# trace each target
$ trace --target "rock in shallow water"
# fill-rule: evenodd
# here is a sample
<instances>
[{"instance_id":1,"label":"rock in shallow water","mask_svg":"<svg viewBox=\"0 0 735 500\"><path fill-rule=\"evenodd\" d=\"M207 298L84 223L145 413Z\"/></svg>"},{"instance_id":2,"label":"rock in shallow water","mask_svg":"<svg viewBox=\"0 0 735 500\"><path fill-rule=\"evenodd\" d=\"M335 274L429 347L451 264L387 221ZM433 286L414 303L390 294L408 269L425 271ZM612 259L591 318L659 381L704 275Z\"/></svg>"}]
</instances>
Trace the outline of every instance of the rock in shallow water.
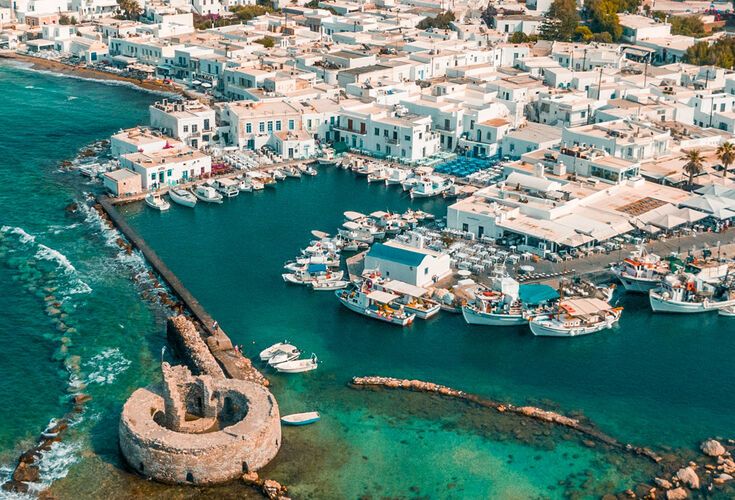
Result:
<instances>
[{"instance_id":1,"label":"rock in shallow water","mask_svg":"<svg viewBox=\"0 0 735 500\"><path fill-rule=\"evenodd\" d=\"M693 468L690 466L678 470L676 475L679 480L693 489L700 489L700 480Z\"/></svg>"},{"instance_id":2,"label":"rock in shallow water","mask_svg":"<svg viewBox=\"0 0 735 500\"><path fill-rule=\"evenodd\" d=\"M719 441L712 439L703 442L700 447L704 454L713 457L717 457L722 455L727 452L723 445Z\"/></svg>"},{"instance_id":3,"label":"rock in shallow water","mask_svg":"<svg viewBox=\"0 0 735 500\"><path fill-rule=\"evenodd\" d=\"M688 498L688 493L686 489L682 487L666 491L666 500L684 500Z\"/></svg>"}]
</instances>

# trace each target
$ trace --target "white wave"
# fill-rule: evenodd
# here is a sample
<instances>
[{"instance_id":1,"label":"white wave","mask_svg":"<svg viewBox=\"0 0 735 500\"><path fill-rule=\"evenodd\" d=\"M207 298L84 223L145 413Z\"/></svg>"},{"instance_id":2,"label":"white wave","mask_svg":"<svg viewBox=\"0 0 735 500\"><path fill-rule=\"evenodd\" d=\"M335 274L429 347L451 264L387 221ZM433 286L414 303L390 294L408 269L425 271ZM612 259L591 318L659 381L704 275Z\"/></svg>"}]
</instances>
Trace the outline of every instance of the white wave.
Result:
<instances>
[{"instance_id":1,"label":"white wave","mask_svg":"<svg viewBox=\"0 0 735 500\"><path fill-rule=\"evenodd\" d=\"M66 274L72 274L76 272L76 269L65 255L60 252L45 245L39 243L38 248L39 248L35 255L37 259L45 260L58 263L56 264L63 268Z\"/></svg>"},{"instance_id":2,"label":"white wave","mask_svg":"<svg viewBox=\"0 0 735 500\"><path fill-rule=\"evenodd\" d=\"M86 383L109 384L113 383L118 375L127 370L131 364L131 361L125 358L118 348L109 348L96 355L84 363L84 366L94 369L86 378Z\"/></svg>"},{"instance_id":3,"label":"white wave","mask_svg":"<svg viewBox=\"0 0 735 500\"><path fill-rule=\"evenodd\" d=\"M85 282L79 279L72 281L68 290L68 293L74 295L83 294L87 294L91 293L93 289Z\"/></svg>"},{"instance_id":4,"label":"white wave","mask_svg":"<svg viewBox=\"0 0 735 500\"><path fill-rule=\"evenodd\" d=\"M71 95L67 97L67 100L70 101L78 99L78 97L76 96L71 96Z\"/></svg>"},{"instance_id":5,"label":"white wave","mask_svg":"<svg viewBox=\"0 0 735 500\"><path fill-rule=\"evenodd\" d=\"M0 491L0 498L4 500L27 500L37 498L38 494L48 488L54 482L65 477L73 465L80 460L81 443L60 441L53 443L49 450L42 452L37 462L40 474L40 483L26 483L29 487L28 493L23 494ZM5 463L0 468L0 481L5 482L11 478L15 468Z\"/></svg>"},{"instance_id":6,"label":"white wave","mask_svg":"<svg viewBox=\"0 0 735 500\"><path fill-rule=\"evenodd\" d=\"M6 234L13 234L19 236L19 241L24 244L35 242L35 236L28 234L23 228L4 225L0 230L1 231Z\"/></svg>"}]
</instances>

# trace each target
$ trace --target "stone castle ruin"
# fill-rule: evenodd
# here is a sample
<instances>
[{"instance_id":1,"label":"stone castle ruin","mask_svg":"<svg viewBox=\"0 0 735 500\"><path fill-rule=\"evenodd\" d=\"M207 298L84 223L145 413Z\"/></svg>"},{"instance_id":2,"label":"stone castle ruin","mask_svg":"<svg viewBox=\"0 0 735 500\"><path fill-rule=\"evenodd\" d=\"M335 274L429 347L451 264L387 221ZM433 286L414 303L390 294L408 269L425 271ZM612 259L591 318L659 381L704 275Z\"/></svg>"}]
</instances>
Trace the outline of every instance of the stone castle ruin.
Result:
<instances>
[{"instance_id":1,"label":"stone castle ruin","mask_svg":"<svg viewBox=\"0 0 735 500\"><path fill-rule=\"evenodd\" d=\"M124 405L119 427L120 448L129 465L143 476L165 483L210 484L228 481L257 470L265 465L277 454L281 441L280 417L277 402L269 390L260 384L248 381L207 375L193 376L186 366L173 366L163 362L163 387L137 389Z\"/></svg>"}]
</instances>

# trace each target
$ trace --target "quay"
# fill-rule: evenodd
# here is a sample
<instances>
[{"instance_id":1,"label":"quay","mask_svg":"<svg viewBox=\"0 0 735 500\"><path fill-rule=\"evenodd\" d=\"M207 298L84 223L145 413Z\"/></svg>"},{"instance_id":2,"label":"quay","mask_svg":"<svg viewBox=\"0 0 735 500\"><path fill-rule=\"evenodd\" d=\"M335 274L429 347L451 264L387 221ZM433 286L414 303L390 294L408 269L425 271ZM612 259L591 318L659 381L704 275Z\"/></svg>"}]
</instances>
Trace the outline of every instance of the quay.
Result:
<instances>
[{"instance_id":1,"label":"quay","mask_svg":"<svg viewBox=\"0 0 735 500\"><path fill-rule=\"evenodd\" d=\"M282 162L275 164L265 164L253 169L247 171L235 170L220 174L211 175L205 178L201 178L188 182L182 182L173 186L164 186L154 191L161 195L166 193L173 187L186 189L200 183L208 180L231 179L246 172L253 171L265 171L303 164L312 164L317 162L314 158L310 160L293 160ZM109 206L142 201L151 191L144 191L137 194L118 198L107 196Z\"/></svg>"},{"instance_id":2,"label":"quay","mask_svg":"<svg viewBox=\"0 0 735 500\"><path fill-rule=\"evenodd\" d=\"M105 195L101 195L96 198L99 205L112 223L134 247L140 250L148 263L178 298L197 322L199 327L206 335L206 343L209 349L227 376L234 379L257 381L263 385L268 385L267 379L256 369L252 365L251 361L235 350L231 341L224 331L215 323L214 319L145 241L127 222L115 207L111 199Z\"/></svg>"}]
</instances>

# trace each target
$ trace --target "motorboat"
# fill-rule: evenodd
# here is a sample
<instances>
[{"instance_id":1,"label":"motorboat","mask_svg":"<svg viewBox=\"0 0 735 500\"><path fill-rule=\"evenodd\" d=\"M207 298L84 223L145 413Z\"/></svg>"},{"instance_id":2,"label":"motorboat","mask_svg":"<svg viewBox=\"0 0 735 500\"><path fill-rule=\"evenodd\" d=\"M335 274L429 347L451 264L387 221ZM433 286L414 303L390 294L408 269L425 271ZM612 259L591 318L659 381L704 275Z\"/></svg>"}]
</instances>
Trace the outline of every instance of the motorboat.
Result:
<instances>
[{"instance_id":1,"label":"motorboat","mask_svg":"<svg viewBox=\"0 0 735 500\"><path fill-rule=\"evenodd\" d=\"M238 188L240 192L252 192L253 190L253 183L248 180L240 180L238 183Z\"/></svg>"},{"instance_id":2,"label":"motorboat","mask_svg":"<svg viewBox=\"0 0 735 500\"><path fill-rule=\"evenodd\" d=\"M283 352L298 351L296 347L288 343L288 341L283 341L272 345L264 350L260 352L259 356L262 361L266 361L279 352Z\"/></svg>"},{"instance_id":3,"label":"motorboat","mask_svg":"<svg viewBox=\"0 0 735 500\"><path fill-rule=\"evenodd\" d=\"M312 166L308 164L302 171L305 175L312 176L316 176L318 173L316 169Z\"/></svg>"},{"instance_id":4,"label":"motorboat","mask_svg":"<svg viewBox=\"0 0 735 500\"><path fill-rule=\"evenodd\" d=\"M527 323L520 298L520 283L508 275L503 265L497 265L493 272L490 288L478 289L475 293L475 299L462 306L462 314L467 324L491 326L515 326Z\"/></svg>"},{"instance_id":5,"label":"motorboat","mask_svg":"<svg viewBox=\"0 0 735 500\"><path fill-rule=\"evenodd\" d=\"M274 367L278 372L287 373L301 373L317 369L318 365L318 359L314 353L309 359L298 359L278 364Z\"/></svg>"},{"instance_id":6,"label":"motorboat","mask_svg":"<svg viewBox=\"0 0 735 500\"><path fill-rule=\"evenodd\" d=\"M658 287L661 281L671 270L670 262L661 258L655 254L645 252L645 249L640 248L617 266L612 268L612 271L621 283L626 291L634 293L647 293L652 289Z\"/></svg>"},{"instance_id":7,"label":"motorboat","mask_svg":"<svg viewBox=\"0 0 735 500\"><path fill-rule=\"evenodd\" d=\"M252 190L255 191L263 190L265 186L264 185L261 181L255 178L249 180L252 187Z\"/></svg>"},{"instance_id":8,"label":"motorboat","mask_svg":"<svg viewBox=\"0 0 735 500\"><path fill-rule=\"evenodd\" d=\"M346 288L350 284L348 281L340 280L333 281L323 280L315 280L310 283L313 290L318 291L331 291L340 290Z\"/></svg>"},{"instance_id":9,"label":"motorboat","mask_svg":"<svg viewBox=\"0 0 735 500\"><path fill-rule=\"evenodd\" d=\"M281 417L281 421L284 425L295 426L301 426L310 424L316 422L320 420L320 414L317 412L303 412L305 413L292 414Z\"/></svg>"},{"instance_id":10,"label":"motorboat","mask_svg":"<svg viewBox=\"0 0 735 500\"><path fill-rule=\"evenodd\" d=\"M298 178L302 177L302 175L301 170L293 166L288 166L283 169L286 176L287 177Z\"/></svg>"},{"instance_id":11,"label":"motorboat","mask_svg":"<svg viewBox=\"0 0 735 500\"><path fill-rule=\"evenodd\" d=\"M409 170L397 167L393 167L391 168L387 168L385 178L384 180L386 185L395 185L400 184L406 180L409 176L411 172Z\"/></svg>"},{"instance_id":12,"label":"motorboat","mask_svg":"<svg viewBox=\"0 0 735 500\"><path fill-rule=\"evenodd\" d=\"M193 208L197 202L197 198L190 192L182 188L171 188L168 193L172 201L180 205Z\"/></svg>"},{"instance_id":13,"label":"motorboat","mask_svg":"<svg viewBox=\"0 0 735 500\"><path fill-rule=\"evenodd\" d=\"M363 163L359 163L352 167L353 172L359 176L367 176L377 168L374 164L367 162Z\"/></svg>"},{"instance_id":14,"label":"motorboat","mask_svg":"<svg viewBox=\"0 0 735 500\"><path fill-rule=\"evenodd\" d=\"M400 182L403 191L409 191L417 184L419 179L415 177L407 177L406 179Z\"/></svg>"},{"instance_id":15,"label":"motorboat","mask_svg":"<svg viewBox=\"0 0 735 500\"><path fill-rule=\"evenodd\" d=\"M613 307L605 301L597 298L574 298L576 299L563 300L559 302L557 311L550 313L536 316L530 319L529 325L533 335L540 336L571 337L585 335L612 328L620 319L622 312L622 307Z\"/></svg>"},{"instance_id":16,"label":"motorboat","mask_svg":"<svg viewBox=\"0 0 735 500\"><path fill-rule=\"evenodd\" d=\"M145 203L150 207L160 211L165 211L170 208L170 204L164 199L161 196L154 193L150 193L145 196Z\"/></svg>"},{"instance_id":17,"label":"motorboat","mask_svg":"<svg viewBox=\"0 0 735 500\"><path fill-rule=\"evenodd\" d=\"M732 306L724 307L718 310L718 314L722 316L729 317L735 317L735 305Z\"/></svg>"},{"instance_id":18,"label":"motorboat","mask_svg":"<svg viewBox=\"0 0 735 500\"><path fill-rule=\"evenodd\" d=\"M400 297L399 295L379 290L372 289L366 282L358 285L354 284L349 288L335 292L338 299L344 306L353 311L373 319L400 326L407 326L413 323L416 316L414 313L407 313L402 306L396 302Z\"/></svg>"},{"instance_id":19,"label":"motorboat","mask_svg":"<svg viewBox=\"0 0 735 500\"><path fill-rule=\"evenodd\" d=\"M289 361L297 359L301 353L298 349L291 349L286 351L280 350L267 360L269 366L273 366Z\"/></svg>"},{"instance_id":20,"label":"motorboat","mask_svg":"<svg viewBox=\"0 0 735 500\"><path fill-rule=\"evenodd\" d=\"M706 276L684 272L670 274L664 278L658 288L649 291L649 301L653 312L682 313L700 313L716 311L735 305L735 286L732 282L725 279L715 283L710 282Z\"/></svg>"},{"instance_id":21,"label":"motorboat","mask_svg":"<svg viewBox=\"0 0 735 500\"><path fill-rule=\"evenodd\" d=\"M239 195L240 191L238 182L232 179L224 178L216 180L215 189L225 197L231 198Z\"/></svg>"},{"instance_id":22,"label":"motorboat","mask_svg":"<svg viewBox=\"0 0 735 500\"><path fill-rule=\"evenodd\" d=\"M412 199L419 198L431 197L440 195L450 188L454 184L451 179L433 175L421 177L410 190L410 195Z\"/></svg>"},{"instance_id":23,"label":"motorboat","mask_svg":"<svg viewBox=\"0 0 735 500\"><path fill-rule=\"evenodd\" d=\"M212 203L223 203L223 196L219 193L213 187L205 185L200 185L193 188L192 194L198 199L205 202Z\"/></svg>"},{"instance_id":24,"label":"motorboat","mask_svg":"<svg viewBox=\"0 0 735 500\"><path fill-rule=\"evenodd\" d=\"M277 180L283 180L287 177L285 173L281 170L279 169L275 169L271 171L273 178Z\"/></svg>"},{"instance_id":25,"label":"motorboat","mask_svg":"<svg viewBox=\"0 0 735 500\"><path fill-rule=\"evenodd\" d=\"M383 182L387 179L388 175L387 168L379 167L370 172L367 177L367 183L379 182Z\"/></svg>"}]
</instances>

